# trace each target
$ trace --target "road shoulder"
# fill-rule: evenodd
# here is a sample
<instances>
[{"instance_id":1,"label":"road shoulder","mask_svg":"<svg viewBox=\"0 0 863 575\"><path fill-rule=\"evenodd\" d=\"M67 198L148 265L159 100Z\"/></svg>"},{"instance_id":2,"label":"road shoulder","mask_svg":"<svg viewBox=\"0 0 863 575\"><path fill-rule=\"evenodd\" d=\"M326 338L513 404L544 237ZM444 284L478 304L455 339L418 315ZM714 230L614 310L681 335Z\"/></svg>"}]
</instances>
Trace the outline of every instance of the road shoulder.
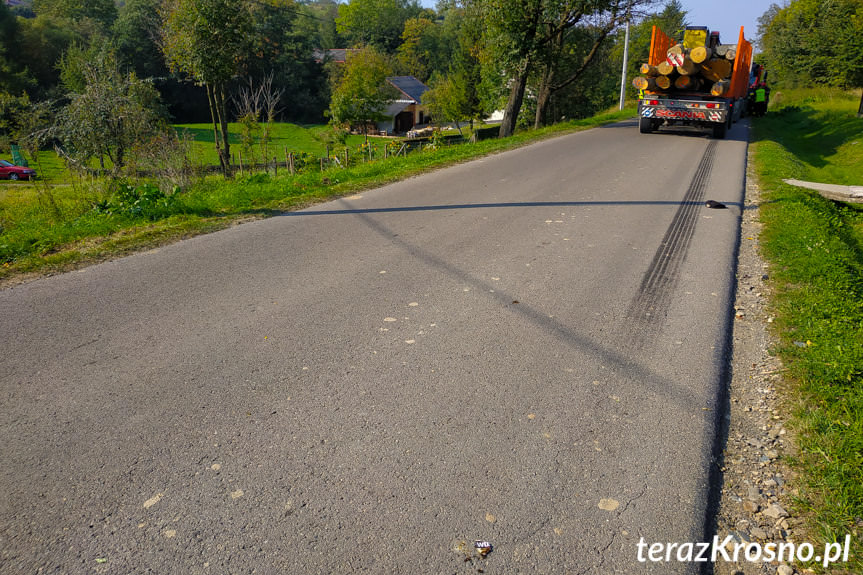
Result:
<instances>
[{"instance_id":1,"label":"road shoulder","mask_svg":"<svg viewBox=\"0 0 863 575\"><path fill-rule=\"evenodd\" d=\"M791 501L796 492L793 473L782 457L794 454L795 447L790 432L785 428L786 412L782 401L783 369L780 359L770 353L773 342L769 327L773 320L769 305L769 269L759 253L760 222L759 218L760 192L750 164L748 168L738 261L733 334L732 375L728 397L730 405L727 422L727 439L721 463L722 471L721 498L716 520L716 532L720 542L731 536L731 544L782 542L800 538L801 521L792 514ZM719 561L715 566L716 575L792 574L802 572L777 563L748 562L741 556L738 562Z\"/></svg>"}]
</instances>

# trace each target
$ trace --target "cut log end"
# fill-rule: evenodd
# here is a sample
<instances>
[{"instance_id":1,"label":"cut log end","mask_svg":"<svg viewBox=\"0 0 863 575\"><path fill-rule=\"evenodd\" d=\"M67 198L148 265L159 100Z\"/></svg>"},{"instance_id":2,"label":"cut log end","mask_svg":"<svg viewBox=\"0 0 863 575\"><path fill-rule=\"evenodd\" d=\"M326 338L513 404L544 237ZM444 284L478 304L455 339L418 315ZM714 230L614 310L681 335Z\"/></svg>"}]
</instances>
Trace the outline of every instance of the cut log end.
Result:
<instances>
[{"instance_id":1,"label":"cut log end","mask_svg":"<svg viewBox=\"0 0 863 575\"><path fill-rule=\"evenodd\" d=\"M711 94L714 96L723 96L727 92L730 87L730 82L726 80L714 83L711 89Z\"/></svg>"},{"instance_id":2,"label":"cut log end","mask_svg":"<svg viewBox=\"0 0 863 575\"><path fill-rule=\"evenodd\" d=\"M664 61L657 66L657 70L660 75L667 76L673 73L675 69L673 65L666 61Z\"/></svg>"},{"instance_id":3,"label":"cut log end","mask_svg":"<svg viewBox=\"0 0 863 575\"><path fill-rule=\"evenodd\" d=\"M708 60L711 55L710 49L705 46L697 46L690 51L690 58L695 64L700 64Z\"/></svg>"},{"instance_id":4,"label":"cut log end","mask_svg":"<svg viewBox=\"0 0 863 575\"><path fill-rule=\"evenodd\" d=\"M657 87L662 90L667 90L672 86L672 81L670 77L666 75L661 75L663 76L659 76L655 79Z\"/></svg>"}]
</instances>

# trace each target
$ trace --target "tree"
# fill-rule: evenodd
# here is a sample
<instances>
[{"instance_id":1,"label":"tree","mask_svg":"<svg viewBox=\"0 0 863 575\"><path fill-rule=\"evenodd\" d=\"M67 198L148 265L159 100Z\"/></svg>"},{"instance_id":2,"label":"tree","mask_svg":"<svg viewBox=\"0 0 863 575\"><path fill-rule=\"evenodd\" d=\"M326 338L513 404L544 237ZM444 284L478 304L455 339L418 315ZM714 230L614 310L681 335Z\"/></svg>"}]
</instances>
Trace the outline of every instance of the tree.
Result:
<instances>
[{"instance_id":1,"label":"tree","mask_svg":"<svg viewBox=\"0 0 863 575\"><path fill-rule=\"evenodd\" d=\"M404 29L401 35L402 42L397 49L397 57L402 69L405 73L416 77L423 82L428 81L431 74L432 64L435 48L434 33L436 26L432 20L424 17L408 19L404 25Z\"/></svg>"},{"instance_id":2,"label":"tree","mask_svg":"<svg viewBox=\"0 0 863 575\"><path fill-rule=\"evenodd\" d=\"M121 66L134 70L139 77L146 78L160 77L167 75L168 70L159 46L159 37L160 21L159 10L162 0L127 0L119 9L118 16L113 26L113 38Z\"/></svg>"},{"instance_id":3,"label":"tree","mask_svg":"<svg viewBox=\"0 0 863 575\"><path fill-rule=\"evenodd\" d=\"M110 160L113 173L120 173L126 164L129 151L138 144L168 129L160 104L158 92L148 82L138 79L134 73L123 74L118 65L115 53L106 46L87 52L77 48L70 51L61 64L64 78L74 79L69 83L77 88L68 94L69 103L60 111L57 121L57 135L64 142L68 155L84 166L93 158L98 158L103 168L105 159ZM76 85L79 77L83 85Z\"/></svg>"},{"instance_id":4,"label":"tree","mask_svg":"<svg viewBox=\"0 0 863 575\"><path fill-rule=\"evenodd\" d=\"M37 15L47 17L62 23L86 38L108 36L112 25L117 16L117 10L114 0L34 0L34 10Z\"/></svg>"},{"instance_id":5,"label":"tree","mask_svg":"<svg viewBox=\"0 0 863 575\"><path fill-rule=\"evenodd\" d=\"M422 104L427 107L432 117L437 124L448 121L453 121L461 135L461 129L459 122L470 120L466 94L463 84L457 81L454 77L446 76L433 79L430 89L422 95Z\"/></svg>"},{"instance_id":6,"label":"tree","mask_svg":"<svg viewBox=\"0 0 863 575\"><path fill-rule=\"evenodd\" d=\"M384 55L373 47L368 46L352 54L345 64L343 73L334 88L329 111L333 123L350 126L360 125L367 139L369 124L386 118L383 113L388 102L395 98L395 89L387 84L386 79L391 73L392 67Z\"/></svg>"},{"instance_id":7,"label":"tree","mask_svg":"<svg viewBox=\"0 0 863 575\"><path fill-rule=\"evenodd\" d=\"M35 12L40 15L45 15L60 19L66 19L74 21L80 21L86 19L91 19L106 27L110 27L117 16L117 10L114 0L34 0L33 5Z\"/></svg>"},{"instance_id":8,"label":"tree","mask_svg":"<svg viewBox=\"0 0 863 575\"><path fill-rule=\"evenodd\" d=\"M334 19L338 8L332 3L316 4L298 4L291 0L267 0L256 2L253 9L254 33L254 52L247 65L247 74L262 86L269 79L272 90L284 97L277 107L293 120L320 122L329 101L329 93L323 63L315 60L315 51L331 47L335 38Z\"/></svg>"},{"instance_id":9,"label":"tree","mask_svg":"<svg viewBox=\"0 0 863 575\"><path fill-rule=\"evenodd\" d=\"M595 21L590 25L583 27L576 26L577 22L565 27L558 25L545 43L538 59L541 72L535 114L534 125L537 129L544 123L547 106L553 94L565 88L580 79L595 60L608 37L629 15L633 2L625 3L623 12L620 13L621 3L611 2L607 13L596 15ZM575 13L571 18L580 20L587 15ZM569 59L571 66L563 66Z\"/></svg>"},{"instance_id":10,"label":"tree","mask_svg":"<svg viewBox=\"0 0 863 575\"><path fill-rule=\"evenodd\" d=\"M20 64L20 60L15 57L14 51L19 41L19 28L16 18L5 4L0 4L0 93L4 92L19 94L27 87L33 83Z\"/></svg>"},{"instance_id":11,"label":"tree","mask_svg":"<svg viewBox=\"0 0 863 575\"><path fill-rule=\"evenodd\" d=\"M242 64L249 56L254 27L248 4L229 0L172 0L162 8L162 49L170 69L174 72L184 74L206 89L214 132L215 145L223 173L227 178L230 174L230 147L228 133L227 92L230 81L240 72Z\"/></svg>"},{"instance_id":12,"label":"tree","mask_svg":"<svg viewBox=\"0 0 863 575\"><path fill-rule=\"evenodd\" d=\"M54 91L59 82L59 72L57 65L63 53L75 42L82 42L83 38L78 33L63 25L63 23L46 16L39 15L34 19L18 19L19 27L18 43L15 48L15 57L27 65L28 74L33 80L32 86L28 91L32 100L59 96Z\"/></svg>"},{"instance_id":13,"label":"tree","mask_svg":"<svg viewBox=\"0 0 863 575\"><path fill-rule=\"evenodd\" d=\"M346 39L349 45L371 45L388 53L392 53L400 43L400 38L405 26L405 22L410 18L420 16L422 9L416 0L351 0L346 4L340 5L336 25L338 33Z\"/></svg>"},{"instance_id":14,"label":"tree","mask_svg":"<svg viewBox=\"0 0 863 575\"><path fill-rule=\"evenodd\" d=\"M597 48L613 28L620 24L623 20L637 5L646 4L652 0L475 0L481 7L486 33L486 45L490 53L485 60L493 63L508 82L509 94L500 131L501 138L512 134L523 102L526 88L531 74L538 65L542 66L545 72L551 72L551 77L543 80L548 86L553 86L555 60L564 46L567 31L589 18L604 18L608 23L602 27ZM565 76L561 87L569 84L582 74L593 57L594 49L589 52L577 70Z\"/></svg>"},{"instance_id":15,"label":"tree","mask_svg":"<svg viewBox=\"0 0 863 575\"><path fill-rule=\"evenodd\" d=\"M858 0L795 0L783 8L773 5L759 20L760 42L763 62L778 82L789 86L804 85L825 85L847 88L863 86L863 52L860 48L860 39L863 35L863 4Z\"/></svg>"}]
</instances>

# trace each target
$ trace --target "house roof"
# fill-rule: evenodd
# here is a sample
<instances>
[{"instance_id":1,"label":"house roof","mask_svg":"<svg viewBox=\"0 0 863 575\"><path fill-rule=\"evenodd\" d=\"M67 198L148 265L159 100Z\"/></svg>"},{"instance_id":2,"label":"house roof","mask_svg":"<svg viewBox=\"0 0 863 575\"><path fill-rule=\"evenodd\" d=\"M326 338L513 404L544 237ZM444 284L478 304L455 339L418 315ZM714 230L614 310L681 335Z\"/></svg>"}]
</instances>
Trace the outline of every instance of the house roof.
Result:
<instances>
[{"instance_id":1,"label":"house roof","mask_svg":"<svg viewBox=\"0 0 863 575\"><path fill-rule=\"evenodd\" d=\"M401 92L414 103L418 104L421 103L421 98L424 93L430 89L416 78L412 76L396 76L386 78L387 81Z\"/></svg>"},{"instance_id":2,"label":"house roof","mask_svg":"<svg viewBox=\"0 0 863 575\"><path fill-rule=\"evenodd\" d=\"M348 55L358 50L354 49L328 49L324 50L320 49L315 49L313 52L313 56L316 62L331 61L337 63L345 63Z\"/></svg>"}]
</instances>

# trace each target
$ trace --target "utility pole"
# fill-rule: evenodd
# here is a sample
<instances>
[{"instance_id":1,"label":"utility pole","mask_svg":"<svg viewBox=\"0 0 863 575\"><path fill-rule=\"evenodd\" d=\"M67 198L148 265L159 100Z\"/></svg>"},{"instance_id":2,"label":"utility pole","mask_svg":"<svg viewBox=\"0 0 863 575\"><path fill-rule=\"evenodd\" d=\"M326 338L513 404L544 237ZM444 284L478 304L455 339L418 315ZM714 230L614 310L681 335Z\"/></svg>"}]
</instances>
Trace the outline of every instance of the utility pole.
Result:
<instances>
[{"instance_id":1,"label":"utility pole","mask_svg":"<svg viewBox=\"0 0 863 575\"><path fill-rule=\"evenodd\" d=\"M625 27L625 35L621 85L620 94L619 109L623 111L625 98L628 61L628 49L630 30L630 19L628 16Z\"/></svg>"}]
</instances>

